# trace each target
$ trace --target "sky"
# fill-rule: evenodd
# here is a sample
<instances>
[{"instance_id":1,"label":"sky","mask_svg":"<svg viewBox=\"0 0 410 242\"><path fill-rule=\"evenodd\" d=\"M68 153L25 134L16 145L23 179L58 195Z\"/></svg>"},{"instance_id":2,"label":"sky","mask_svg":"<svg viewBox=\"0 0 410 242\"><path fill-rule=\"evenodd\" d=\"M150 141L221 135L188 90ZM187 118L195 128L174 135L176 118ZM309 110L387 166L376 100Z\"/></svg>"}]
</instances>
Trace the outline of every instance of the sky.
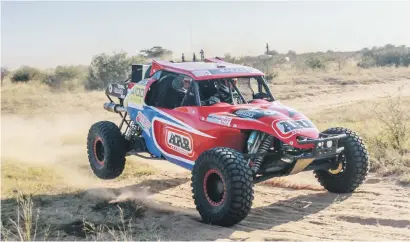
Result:
<instances>
[{"instance_id":1,"label":"sky","mask_svg":"<svg viewBox=\"0 0 410 242\"><path fill-rule=\"evenodd\" d=\"M102 53L111 53L115 51L125 51L131 55L137 54L139 50L159 45L174 52L174 58L179 58L183 52L187 58L192 58L192 53L196 52L198 56L201 49L205 50L205 56L223 56L226 52L235 55L255 55L264 53L266 42L273 49L280 52L291 50L298 52L325 51L331 49L335 51L359 50L365 47L380 46L389 44L410 46L410 2L374 1L227 1L183 1L177 2L162 1L1 1L1 65L10 68L17 68L23 64L43 68L50 68L59 65L82 64L90 64L93 56Z\"/></svg>"}]
</instances>

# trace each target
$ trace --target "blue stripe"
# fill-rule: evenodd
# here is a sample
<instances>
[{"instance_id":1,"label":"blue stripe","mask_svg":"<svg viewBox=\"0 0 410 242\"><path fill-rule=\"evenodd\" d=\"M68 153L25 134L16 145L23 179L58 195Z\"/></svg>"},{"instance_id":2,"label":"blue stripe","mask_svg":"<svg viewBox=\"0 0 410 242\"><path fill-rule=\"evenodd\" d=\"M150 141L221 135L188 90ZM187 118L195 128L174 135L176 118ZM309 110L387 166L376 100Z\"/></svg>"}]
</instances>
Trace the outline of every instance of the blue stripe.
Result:
<instances>
[{"instance_id":1,"label":"blue stripe","mask_svg":"<svg viewBox=\"0 0 410 242\"><path fill-rule=\"evenodd\" d=\"M181 161L173 158L171 158L165 155L163 155L166 159L168 161L183 168L190 170L192 170L193 166L193 165Z\"/></svg>"}]
</instances>

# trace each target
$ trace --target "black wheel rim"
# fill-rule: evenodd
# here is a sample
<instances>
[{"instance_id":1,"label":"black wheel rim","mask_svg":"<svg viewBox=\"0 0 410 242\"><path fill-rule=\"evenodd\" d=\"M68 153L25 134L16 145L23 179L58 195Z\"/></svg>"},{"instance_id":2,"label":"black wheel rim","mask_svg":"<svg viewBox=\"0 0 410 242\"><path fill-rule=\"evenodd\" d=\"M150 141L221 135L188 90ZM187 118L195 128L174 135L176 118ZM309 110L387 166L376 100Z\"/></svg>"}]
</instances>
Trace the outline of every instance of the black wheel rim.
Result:
<instances>
[{"instance_id":1,"label":"black wheel rim","mask_svg":"<svg viewBox=\"0 0 410 242\"><path fill-rule=\"evenodd\" d=\"M99 137L97 137L94 142L94 153L96 160L97 165L100 167L102 167L104 164L104 159L105 155L103 142L101 138Z\"/></svg>"},{"instance_id":2,"label":"black wheel rim","mask_svg":"<svg viewBox=\"0 0 410 242\"><path fill-rule=\"evenodd\" d=\"M205 195L208 202L213 206L218 206L222 204L225 200L226 196L226 187L225 182L222 175L219 171L215 169L210 169L205 175L203 185Z\"/></svg>"}]
</instances>

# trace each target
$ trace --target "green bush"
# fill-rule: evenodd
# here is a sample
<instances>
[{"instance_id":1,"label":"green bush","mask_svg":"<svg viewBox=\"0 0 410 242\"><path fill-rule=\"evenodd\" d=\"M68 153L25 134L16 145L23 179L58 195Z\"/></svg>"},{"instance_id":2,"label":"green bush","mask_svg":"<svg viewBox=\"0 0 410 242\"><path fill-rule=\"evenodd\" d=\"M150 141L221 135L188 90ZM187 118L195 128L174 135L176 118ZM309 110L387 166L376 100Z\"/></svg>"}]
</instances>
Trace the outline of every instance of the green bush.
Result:
<instances>
[{"instance_id":1,"label":"green bush","mask_svg":"<svg viewBox=\"0 0 410 242\"><path fill-rule=\"evenodd\" d=\"M305 60L305 64L308 65L306 66L312 69L320 69L325 68L324 61L323 61L317 57L311 56L310 56Z\"/></svg>"},{"instance_id":2,"label":"green bush","mask_svg":"<svg viewBox=\"0 0 410 242\"><path fill-rule=\"evenodd\" d=\"M44 81L46 84L52 87L56 88L64 86L70 86L75 85L77 84L73 82L78 82L83 83L84 80L86 76L86 71L87 71L86 67L70 65L71 66L57 66L54 70L53 74L49 75Z\"/></svg>"},{"instance_id":3,"label":"green bush","mask_svg":"<svg viewBox=\"0 0 410 242\"><path fill-rule=\"evenodd\" d=\"M45 76L41 71L35 68L27 66L24 66L15 71L11 78L11 80L13 83L22 82L26 82L34 80L43 80Z\"/></svg>"},{"instance_id":4,"label":"green bush","mask_svg":"<svg viewBox=\"0 0 410 242\"><path fill-rule=\"evenodd\" d=\"M85 88L90 90L97 89L102 89L106 87L109 83L123 82L130 77L131 71L131 65L134 63L139 63L143 62L144 58L138 56L134 56L128 57L124 51L119 53L114 53L113 55L101 54L94 56L90 65L88 69L88 75L85 84Z\"/></svg>"},{"instance_id":5,"label":"green bush","mask_svg":"<svg viewBox=\"0 0 410 242\"><path fill-rule=\"evenodd\" d=\"M410 65L410 48L403 45L404 46L385 45L387 46L377 48L376 46L370 50L366 48L361 51L362 56L361 61L356 64L360 67L367 68L371 67L392 66L398 67L402 66L409 67Z\"/></svg>"}]
</instances>

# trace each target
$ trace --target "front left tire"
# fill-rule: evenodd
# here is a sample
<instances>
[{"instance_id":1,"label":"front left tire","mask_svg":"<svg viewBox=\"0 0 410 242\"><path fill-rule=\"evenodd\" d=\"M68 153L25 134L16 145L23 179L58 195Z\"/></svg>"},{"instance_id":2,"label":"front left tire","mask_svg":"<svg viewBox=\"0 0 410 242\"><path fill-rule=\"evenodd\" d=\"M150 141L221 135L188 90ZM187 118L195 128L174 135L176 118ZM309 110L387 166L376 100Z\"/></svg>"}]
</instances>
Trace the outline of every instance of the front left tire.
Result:
<instances>
[{"instance_id":1,"label":"front left tire","mask_svg":"<svg viewBox=\"0 0 410 242\"><path fill-rule=\"evenodd\" d=\"M228 148L213 148L201 154L196 161L192 170L192 189L193 197L196 207L202 218L203 222L228 227L234 225L246 218L251 208L253 199L253 179L252 172L241 154L235 150Z\"/></svg>"}]
</instances>

